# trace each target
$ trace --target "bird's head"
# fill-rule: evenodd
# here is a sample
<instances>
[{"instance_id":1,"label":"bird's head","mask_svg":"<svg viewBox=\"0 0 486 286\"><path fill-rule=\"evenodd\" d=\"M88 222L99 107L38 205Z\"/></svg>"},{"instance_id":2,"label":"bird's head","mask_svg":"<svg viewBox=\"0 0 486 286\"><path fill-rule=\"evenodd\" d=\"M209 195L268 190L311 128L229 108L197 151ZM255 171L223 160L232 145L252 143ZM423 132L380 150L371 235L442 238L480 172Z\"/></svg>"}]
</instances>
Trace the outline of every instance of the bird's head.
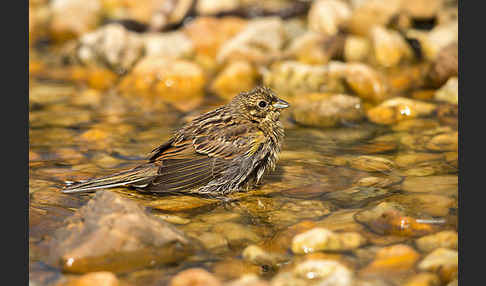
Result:
<instances>
[{"instance_id":1,"label":"bird's head","mask_svg":"<svg viewBox=\"0 0 486 286\"><path fill-rule=\"evenodd\" d=\"M289 103L279 98L278 98L270 88L262 86L259 86L249 91L240 93L234 97L230 104L234 111L239 113L247 119L260 123L270 120L273 121L278 121L281 110L289 107Z\"/></svg>"}]
</instances>

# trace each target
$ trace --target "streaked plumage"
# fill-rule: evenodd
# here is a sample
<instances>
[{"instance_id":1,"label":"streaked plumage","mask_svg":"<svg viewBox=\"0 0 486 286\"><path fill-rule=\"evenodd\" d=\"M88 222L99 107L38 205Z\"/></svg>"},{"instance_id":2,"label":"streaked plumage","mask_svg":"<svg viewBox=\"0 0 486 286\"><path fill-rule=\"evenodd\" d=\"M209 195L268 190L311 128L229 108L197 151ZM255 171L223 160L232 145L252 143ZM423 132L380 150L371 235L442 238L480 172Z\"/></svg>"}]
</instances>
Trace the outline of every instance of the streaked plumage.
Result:
<instances>
[{"instance_id":1,"label":"streaked plumage","mask_svg":"<svg viewBox=\"0 0 486 286\"><path fill-rule=\"evenodd\" d=\"M73 184L63 189L64 193L73 193L93 191L98 189L121 186L130 186L142 191L158 193L174 192L183 193L193 193L220 196L245 189L259 182L265 171L275 168L284 135L284 131L279 118L281 109L288 107L288 103L278 98L268 87L258 87L250 91L238 94L231 102L214 110L199 116L184 126L168 141L152 151L147 163L130 170L123 171L116 174Z\"/></svg>"}]
</instances>

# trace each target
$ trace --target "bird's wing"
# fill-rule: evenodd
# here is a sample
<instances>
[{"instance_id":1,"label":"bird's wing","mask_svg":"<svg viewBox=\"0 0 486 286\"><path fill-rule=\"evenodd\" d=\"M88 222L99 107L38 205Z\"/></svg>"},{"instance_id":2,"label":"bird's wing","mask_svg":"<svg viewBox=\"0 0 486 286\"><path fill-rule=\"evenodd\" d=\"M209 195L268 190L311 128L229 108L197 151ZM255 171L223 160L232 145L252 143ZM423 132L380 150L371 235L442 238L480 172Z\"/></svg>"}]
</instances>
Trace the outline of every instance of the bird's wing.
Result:
<instances>
[{"instance_id":1,"label":"bird's wing","mask_svg":"<svg viewBox=\"0 0 486 286\"><path fill-rule=\"evenodd\" d=\"M238 158L247 158L254 154L263 144L265 137L263 133L255 127L248 124L235 124L231 125L215 124L203 124L181 133L166 143L155 149L150 161L160 165L159 174L152 183L154 191L163 192L171 192L176 191L181 192L195 188L204 185L217 178L232 164L233 159Z\"/></svg>"}]
</instances>

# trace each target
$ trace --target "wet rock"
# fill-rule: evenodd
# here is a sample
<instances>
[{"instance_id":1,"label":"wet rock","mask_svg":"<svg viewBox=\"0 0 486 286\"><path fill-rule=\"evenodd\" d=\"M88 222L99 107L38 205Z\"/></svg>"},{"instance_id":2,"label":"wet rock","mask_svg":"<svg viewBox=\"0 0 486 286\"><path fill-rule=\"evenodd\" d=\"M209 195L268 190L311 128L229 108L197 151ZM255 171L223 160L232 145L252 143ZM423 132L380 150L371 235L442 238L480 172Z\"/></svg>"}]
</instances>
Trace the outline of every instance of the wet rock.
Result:
<instances>
[{"instance_id":1,"label":"wet rock","mask_svg":"<svg viewBox=\"0 0 486 286\"><path fill-rule=\"evenodd\" d=\"M445 104L440 104L437 111L437 116L441 124L449 126L454 129L458 129L459 112L457 104L451 104L447 103Z\"/></svg>"},{"instance_id":2,"label":"wet rock","mask_svg":"<svg viewBox=\"0 0 486 286\"><path fill-rule=\"evenodd\" d=\"M362 36L368 36L368 35L374 26L385 26L391 19L394 15L398 14L401 7L401 0L386 1L376 0L370 0L366 1L353 1L353 12L349 20L348 27L351 33Z\"/></svg>"},{"instance_id":3,"label":"wet rock","mask_svg":"<svg viewBox=\"0 0 486 286\"><path fill-rule=\"evenodd\" d=\"M454 104L458 104L458 78L456 77L451 77L446 83L446 84L436 91L434 98L434 99L439 101L443 101Z\"/></svg>"},{"instance_id":4,"label":"wet rock","mask_svg":"<svg viewBox=\"0 0 486 286\"><path fill-rule=\"evenodd\" d=\"M304 64L294 61L285 61L272 64L269 70L263 73L263 78L264 84L270 86L277 92L284 95L292 95L313 92L322 92L328 91L344 93L345 89L341 79L344 71L344 65L342 64L329 66L316 66Z\"/></svg>"},{"instance_id":5,"label":"wet rock","mask_svg":"<svg viewBox=\"0 0 486 286\"><path fill-rule=\"evenodd\" d=\"M310 30L318 32L325 35L335 35L351 16L351 10L349 6L346 2L337 0L319 0L313 2L308 15L308 25Z\"/></svg>"},{"instance_id":6,"label":"wet rock","mask_svg":"<svg viewBox=\"0 0 486 286\"><path fill-rule=\"evenodd\" d=\"M247 21L239 18L233 17L216 18L210 17L198 17L186 25L185 25L183 29L185 33L192 40L196 54L196 58L201 61L201 60L213 62L216 56L222 44L223 44L233 37L245 28L247 24Z\"/></svg>"},{"instance_id":7,"label":"wet rock","mask_svg":"<svg viewBox=\"0 0 486 286\"><path fill-rule=\"evenodd\" d=\"M254 264L261 265L276 265L280 263L284 262L288 260L287 256L277 253L269 252L260 247L256 245L252 244L247 247L243 250L242 255L243 259Z\"/></svg>"},{"instance_id":8,"label":"wet rock","mask_svg":"<svg viewBox=\"0 0 486 286\"><path fill-rule=\"evenodd\" d=\"M371 48L371 43L367 38L353 35L348 35L350 36L346 37L344 48L344 59L348 62L358 62L366 60L370 54Z\"/></svg>"},{"instance_id":9,"label":"wet rock","mask_svg":"<svg viewBox=\"0 0 486 286\"><path fill-rule=\"evenodd\" d=\"M315 222L314 226L322 227L330 230L336 232L360 232L365 228L361 224L357 223L354 217L357 211L355 210L345 210L341 209L333 212L328 216L320 220ZM303 228L299 233L313 227L309 226L308 228Z\"/></svg>"},{"instance_id":10,"label":"wet rock","mask_svg":"<svg viewBox=\"0 0 486 286\"><path fill-rule=\"evenodd\" d=\"M360 233L350 232L336 233L327 229L318 227L297 235L293 238L291 250L297 254L310 253L320 251L345 251L354 249L359 247L366 243L366 239L359 234Z\"/></svg>"},{"instance_id":11,"label":"wet rock","mask_svg":"<svg viewBox=\"0 0 486 286\"><path fill-rule=\"evenodd\" d=\"M212 231L218 233L222 234L227 240L229 244L234 244L232 245L250 242L253 243L258 242L260 239L259 235L250 228L238 223L230 222L221 223L216 225L212 228Z\"/></svg>"},{"instance_id":12,"label":"wet rock","mask_svg":"<svg viewBox=\"0 0 486 286\"><path fill-rule=\"evenodd\" d=\"M68 283L67 286L88 286L92 285L109 286L117 286L121 284L117 278L113 273L109 272L91 272L93 273L86 274Z\"/></svg>"},{"instance_id":13,"label":"wet rock","mask_svg":"<svg viewBox=\"0 0 486 286\"><path fill-rule=\"evenodd\" d=\"M418 265L418 269L433 272L439 272L439 277L440 275L442 281L449 282L456 278L457 278L458 264L458 253L456 250L452 250L444 248L438 248L426 256Z\"/></svg>"},{"instance_id":14,"label":"wet rock","mask_svg":"<svg viewBox=\"0 0 486 286\"><path fill-rule=\"evenodd\" d=\"M262 267L243 260L231 258L227 258L218 262L214 264L212 268L212 272L218 277L224 280L231 280L239 278L243 276L250 275L262 275Z\"/></svg>"},{"instance_id":15,"label":"wet rock","mask_svg":"<svg viewBox=\"0 0 486 286\"><path fill-rule=\"evenodd\" d=\"M358 180L353 185L360 187L369 187L384 188L399 184L403 181L403 178L398 176L386 176L384 177L365 177Z\"/></svg>"},{"instance_id":16,"label":"wet rock","mask_svg":"<svg viewBox=\"0 0 486 286\"><path fill-rule=\"evenodd\" d=\"M292 271L279 272L271 281L272 286L294 285L298 286L305 285L322 285L345 286L353 285L354 277L353 273L345 266L337 261L322 259L310 259L295 266Z\"/></svg>"},{"instance_id":17,"label":"wet rock","mask_svg":"<svg viewBox=\"0 0 486 286\"><path fill-rule=\"evenodd\" d=\"M421 49L425 59L432 61L436 60L441 50L451 44L458 41L458 21L457 20L437 26L429 32L425 32L414 30L409 30L407 33L407 37L411 39L415 39L420 42Z\"/></svg>"},{"instance_id":18,"label":"wet rock","mask_svg":"<svg viewBox=\"0 0 486 286\"><path fill-rule=\"evenodd\" d=\"M439 52L435 60L432 64L431 69L429 75L428 75L432 85L436 87L442 86L449 78L453 77L457 77L458 73L458 42L453 42L442 48Z\"/></svg>"},{"instance_id":19,"label":"wet rock","mask_svg":"<svg viewBox=\"0 0 486 286\"><path fill-rule=\"evenodd\" d=\"M218 233L208 232L204 232L202 233L198 233L194 235L188 234L189 235L195 239L199 240L204 247L211 250L218 249L222 249L226 250L228 246L228 242L226 238L222 235Z\"/></svg>"},{"instance_id":20,"label":"wet rock","mask_svg":"<svg viewBox=\"0 0 486 286\"><path fill-rule=\"evenodd\" d=\"M100 191L86 205L81 208L71 217L66 220L66 226L56 231L54 237L49 243L51 251L50 256L54 265L61 261L61 266L64 271L78 273L97 271L105 271L122 272L156 264L171 263L179 261L192 252L194 244L180 232L165 222L149 214L137 204L108 191Z\"/></svg>"},{"instance_id":21,"label":"wet rock","mask_svg":"<svg viewBox=\"0 0 486 286\"><path fill-rule=\"evenodd\" d=\"M228 64L216 77L212 82L209 89L213 92L226 99L230 100L237 94L242 91L249 90L255 86L257 79L258 75L255 69L252 65L247 62L243 61L235 61Z\"/></svg>"},{"instance_id":22,"label":"wet rock","mask_svg":"<svg viewBox=\"0 0 486 286\"><path fill-rule=\"evenodd\" d=\"M444 159L444 155L439 153L409 153L407 154L400 154L395 157L395 162L397 166L402 168L411 167L416 165L420 163L433 161L436 160L440 160Z\"/></svg>"},{"instance_id":23,"label":"wet rock","mask_svg":"<svg viewBox=\"0 0 486 286\"><path fill-rule=\"evenodd\" d=\"M59 41L63 41L78 37L94 29L101 22L102 10L101 2L97 0L81 1L83 0L57 0L48 2L51 14L50 29L54 38Z\"/></svg>"},{"instance_id":24,"label":"wet rock","mask_svg":"<svg viewBox=\"0 0 486 286\"><path fill-rule=\"evenodd\" d=\"M238 0L223 1L205 0L200 0L202 1L197 1L196 6L195 8L199 16L200 15L215 15L221 13L230 11L235 10L240 7L240 1Z\"/></svg>"},{"instance_id":25,"label":"wet rock","mask_svg":"<svg viewBox=\"0 0 486 286\"><path fill-rule=\"evenodd\" d=\"M279 56L285 39L285 33L282 21L278 18L273 18L264 18L252 21L239 33L221 46L216 57L217 60L220 64L227 61L242 60L255 63L261 63L269 61L273 57Z\"/></svg>"},{"instance_id":26,"label":"wet rock","mask_svg":"<svg viewBox=\"0 0 486 286\"><path fill-rule=\"evenodd\" d=\"M436 105L406 98L402 97L396 97L385 101L379 105L371 109L367 112L368 119L373 122L379 124L393 124L407 119L420 117L429 115L437 109Z\"/></svg>"},{"instance_id":27,"label":"wet rock","mask_svg":"<svg viewBox=\"0 0 486 286\"><path fill-rule=\"evenodd\" d=\"M423 272L415 275L408 279L404 285L407 286L439 286L440 284L440 280L438 276L432 273Z\"/></svg>"},{"instance_id":28,"label":"wet rock","mask_svg":"<svg viewBox=\"0 0 486 286\"><path fill-rule=\"evenodd\" d=\"M418 249L424 252L430 252L438 248L442 248L457 249L458 245L458 233L454 231L443 231L430 235L424 236L416 240L415 243Z\"/></svg>"},{"instance_id":29,"label":"wet rock","mask_svg":"<svg viewBox=\"0 0 486 286\"><path fill-rule=\"evenodd\" d=\"M190 100L199 100L202 94L205 81L205 76L201 67L189 61L158 57L144 57L136 64L131 73L124 77L118 88L123 92L131 94L144 95L148 97L159 97L172 103L175 104Z\"/></svg>"},{"instance_id":30,"label":"wet rock","mask_svg":"<svg viewBox=\"0 0 486 286\"><path fill-rule=\"evenodd\" d=\"M370 67L364 64L358 63L347 63L345 66L344 73L345 81L354 92L360 97L364 100L369 100L373 102L382 102L385 98L388 87L383 78L378 72L374 70Z\"/></svg>"},{"instance_id":31,"label":"wet rock","mask_svg":"<svg viewBox=\"0 0 486 286\"><path fill-rule=\"evenodd\" d=\"M385 158L374 156L362 155L364 156L359 156L350 160L349 163L350 167L360 170L370 172L388 172L392 171L395 167L395 163L392 161Z\"/></svg>"},{"instance_id":32,"label":"wet rock","mask_svg":"<svg viewBox=\"0 0 486 286\"><path fill-rule=\"evenodd\" d=\"M406 208L412 213L419 218L432 216L433 217L440 217L448 215L451 208L457 207L457 201L456 199L441 195L429 194L413 193L408 194L398 194L388 197L384 201L395 202L401 205Z\"/></svg>"},{"instance_id":33,"label":"wet rock","mask_svg":"<svg viewBox=\"0 0 486 286\"><path fill-rule=\"evenodd\" d=\"M410 119L402 121L399 122L391 127L392 130L398 132L402 131L415 132L419 131L418 132L429 129L433 129L439 127L439 123L437 120L431 119L418 118L414 119ZM439 109L440 111L440 107L439 105Z\"/></svg>"},{"instance_id":34,"label":"wet rock","mask_svg":"<svg viewBox=\"0 0 486 286\"><path fill-rule=\"evenodd\" d=\"M434 194L448 195L457 194L458 188L458 179L457 175L444 175L440 176L414 177L406 177L402 184L401 189L407 192Z\"/></svg>"},{"instance_id":35,"label":"wet rock","mask_svg":"<svg viewBox=\"0 0 486 286\"><path fill-rule=\"evenodd\" d=\"M293 238L296 235L316 227L315 222L308 220L304 220L302 221L278 231L269 239L265 240L263 246L265 250L269 252L273 252L281 254L286 254L290 248Z\"/></svg>"},{"instance_id":36,"label":"wet rock","mask_svg":"<svg viewBox=\"0 0 486 286\"><path fill-rule=\"evenodd\" d=\"M376 256L372 262L362 269L360 270L360 274L365 275L370 275L379 273L388 274L406 271L410 270L419 259L420 255L412 248L406 245L402 244L399 244L391 246L385 247L381 249L377 252Z\"/></svg>"},{"instance_id":37,"label":"wet rock","mask_svg":"<svg viewBox=\"0 0 486 286\"><path fill-rule=\"evenodd\" d=\"M437 127L439 128L430 129L414 134L405 134L400 138L400 142L403 146L412 150L419 151L451 151L456 152L458 145L458 132L454 132L450 127Z\"/></svg>"},{"instance_id":38,"label":"wet rock","mask_svg":"<svg viewBox=\"0 0 486 286\"><path fill-rule=\"evenodd\" d=\"M247 274L235 280L229 282L224 285L227 286L270 286L269 282L266 281L261 279L257 276L252 274Z\"/></svg>"},{"instance_id":39,"label":"wet rock","mask_svg":"<svg viewBox=\"0 0 486 286\"><path fill-rule=\"evenodd\" d=\"M388 30L382 27L376 26L371 31L371 39L374 53L374 57L379 65L386 67L390 67L398 65L402 60L409 59L412 57L412 52L408 45L405 41L403 37L397 32L392 30Z\"/></svg>"},{"instance_id":40,"label":"wet rock","mask_svg":"<svg viewBox=\"0 0 486 286\"><path fill-rule=\"evenodd\" d=\"M187 210L195 209L217 203L217 200L213 199L200 198L198 197L187 195L174 195L161 197L154 196L151 200L147 200L142 202L144 205L161 211L170 212L189 211Z\"/></svg>"},{"instance_id":41,"label":"wet rock","mask_svg":"<svg viewBox=\"0 0 486 286\"><path fill-rule=\"evenodd\" d=\"M451 282L446 285L448 286L458 286L458 279L457 278L451 281Z\"/></svg>"},{"instance_id":42,"label":"wet rock","mask_svg":"<svg viewBox=\"0 0 486 286\"><path fill-rule=\"evenodd\" d=\"M285 56L296 60L302 63L314 65L321 64L321 65L326 64L334 57L342 53L344 46L344 37L340 36L329 36L323 35L317 32L307 31L301 35L297 35L295 39L293 39L289 46L284 52Z\"/></svg>"},{"instance_id":43,"label":"wet rock","mask_svg":"<svg viewBox=\"0 0 486 286\"><path fill-rule=\"evenodd\" d=\"M134 64L141 58L143 51L143 43L138 34L126 30L122 25L116 24L110 24L90 33L83 35L79 40L78 46L76 50L76 54L77 58L82 64L99 66L109 68L118 73L123 73L131 69Z\"/></svg>"},{"instance_id":44,"label":"wet rock","mask_svg":"<svg viewBox=\"0 0 486 286\"><path fill-rule=\"evenodd\" d=\"M189 58L194 52L194 46L190 38L184 33L180 31L175 32L159 33L150 33L142 34L141 38L142 38L144 45L144 55L148 57L157 56L161 57L174 58L176 59L181 58Z\"/></svg>"},{"instance_id":45,"label":"wet rock","mask_svg":"<svg viewBox=\"0 0 486 286\"><path fill-rule=\"evenodd\" d=\"M405 92L411 92L415 90L423 89L426 85L427 79L427 75L429 71L429 64L421 62L423 63L419 63L410 65L402 65L392 68L388 68L386 74L384 74L389 88L389 92L393 94L399 94Z\"/></svg>"},{"instance_id":46,"label":"wet rock","mask_svg":"<svg viewBox=\"0 0 486 286\"><path fill-rule=\"evenodd\" d=\"M31 109L33 105L39 105L39 106L55 104L64 102L68 99L75 94L75 90L74 86L69 85L49 84L45 84L41 85L34 85L29 88L29 104Z\"/></svg>"},{"instance_id":47,"label":"wet rock","mask_svg":"<svg viewBox=\"0 0 486 286\"><path fill-rule=\"evenodd\" d=\"M366 187L362 186L360 187L353 187L346 189L330 193L325 195L324 198L331 201L336 205L343 208L357 207L362 206L370 202L370 201L377 200L386 196L390 193L390 190L382 188L371 186Z\"/></svg>"},{"instance_id":48,"label":"wet rock","mask_svg":"<svg viewBox=\"0 0 486 286\"><path fill-rule=\"evenodd\" d=\"M170 280L169 286L202 286L211 285L218 286L222 285L221 281L216 277L212 274L205 270L201 268L192 268L180 272Z\"/></svg>"},{"instance_id":49,"label":"wet rock","mask_svg":"<svg viewBox=\"0 0 486 286\"><path fill-rule=\"evenodd\" d=\"M409 236L419 236L428 234L433 232L437 229L433 224L423 223L414 217L408 216L408 213L414 213L410 210L396 202L392 201L389 202L383 202L371 208L361 210L356 213L354 217L357 222L365 225L376 234L384 235ZM420 208L422 205L417 208Z\"/></svg>"},{"instance_id":50,"label":"wet rock","mask_svg":"<svg viewBox=\"0 0 486 286\"><path fill-rule=\"evenodd\" d=\"M316 93L310 94L300 95L292 101L292 118L298 123L306 126L325 127L332 127L345 122L358 122L364 118L364 113L361 107L361 101L359 98L341 94L321 94Z\"/></svg>"}]
</instances>

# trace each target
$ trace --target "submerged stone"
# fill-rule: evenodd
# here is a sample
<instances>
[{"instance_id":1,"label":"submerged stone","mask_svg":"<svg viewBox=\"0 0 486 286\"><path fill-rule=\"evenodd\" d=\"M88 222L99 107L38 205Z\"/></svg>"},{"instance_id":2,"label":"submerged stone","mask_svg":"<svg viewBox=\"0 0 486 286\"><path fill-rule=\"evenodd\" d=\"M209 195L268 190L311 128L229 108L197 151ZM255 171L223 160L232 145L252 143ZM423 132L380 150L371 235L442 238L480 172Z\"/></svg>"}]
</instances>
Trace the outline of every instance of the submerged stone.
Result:
<instances>
[{"instance_id":1,"label":"submerged stone","mask_svg":"<svg viewBox=\"0 0 486 286\"><path fill-rule=\"evenodd\" d=\"M193 251L195 245L179 231L164 221L146 212L144 208L132 201L123 198L110 191L99 191L86 205L81 208L71 217L66 220L66 226L56 231L53 240L49 242L50 247L52 263L60 266L64 271L76 273L83 273L95 271L104 271L123 272L146 267L150 265L179 262Z\"/></svg>"}]
</instances>

